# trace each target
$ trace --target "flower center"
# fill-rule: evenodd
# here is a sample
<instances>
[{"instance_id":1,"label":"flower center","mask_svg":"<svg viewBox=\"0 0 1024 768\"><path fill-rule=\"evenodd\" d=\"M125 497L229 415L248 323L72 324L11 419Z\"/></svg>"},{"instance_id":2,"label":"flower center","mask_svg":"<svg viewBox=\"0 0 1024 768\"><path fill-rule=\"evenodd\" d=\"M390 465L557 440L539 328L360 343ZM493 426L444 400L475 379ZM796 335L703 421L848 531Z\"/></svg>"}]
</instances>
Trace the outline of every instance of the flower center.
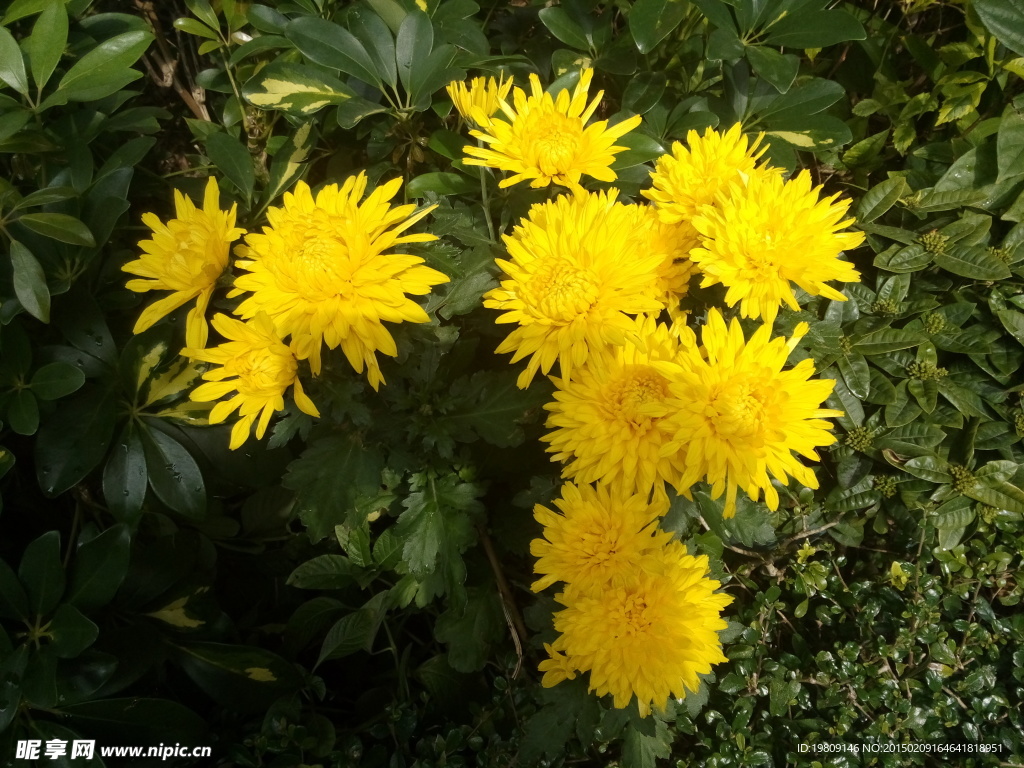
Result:
<instances>
[{"instance_id":1,"label":"flower center","mask_svg":"<svg viewBox=\"0 0 1024 768\"><path fill-rule=\"evenodd\" d=\"M555 320L569 322L588 311L598 299L598 289L596 275L590 270L576 265L565 259L553 259L537 270L527 284L527 293L540 316Z\"/></svg>"},{"instance_id":2,"label":"flower center","mask_svg":"<svg viewBox=\"0 0 1024 768\"><path fill-rule=\"evenodd\" d=\"M325 299L339 295L346 296L351 292L351 276L344 273L349 263L349 249L343 240L324 234L316 233L304 238L291 260L291 268L303 294L311 298Z\"/></svg>"},{"instance_id":3,"label":"flower center","mask_svg":"<svg viewBox=\"0 0 1024 768\"><path fill-rule=\"evenodd\" d=\"M626 594L623 606L624 629L626 634L640 634L645 632L652 624L647 614L648 604L641 594Z\"/></svg>"},{"instance_id":4,"label":"flower center","mask_svg":"<svg viewBox=\"0 0 1024 768\"><path fill-rule=\"evenodd\" d=\"M765 427L767 394L744 381L731 381L720 385L717 391L713 393L705 412L718 436L728 439L747 439L757 437L763 434Z\"/></svg>"},{"instance_id":5,"label":"flower center","mask_svg":"<svg viewBox=\"0 0 1024 768\"><path fill-rule=\"evenodd\" d=\"M238 392L245 397L258 397L279 396L289 385L295 377L297 366L293 356L268 349L254 349L243 355L235 358L230 365L231 372L238 376Z\"/></svg>"},{"instance_id":6,"label":"flower center","mask_svg":"<svg viewBox=\"0 0 1024 768\"><path fill-rule=\"evenodd\" d=\"M626 422L630 422L633 426L641 426L649 423L655 417L646 406L663 403L668 394L668 381L650 366L644 365L626 366L620 377L611 383L607 391L605 405L605 413L609 419Z\"/></svg>"},{"instance_id":7,"label":"flower center","mask_svg":"<svg viewBox=\"0 0 1024 768\"><path fill-rule=\"evenodd\" d=\"M531 114L524 128L523 146L528 147L533 156L534 164L547 176L556 176L569 170L577 154L582 134L582 126L579 118L573 118L554 112L544 112L535 115Z\"/></svg>"}]
</instances>

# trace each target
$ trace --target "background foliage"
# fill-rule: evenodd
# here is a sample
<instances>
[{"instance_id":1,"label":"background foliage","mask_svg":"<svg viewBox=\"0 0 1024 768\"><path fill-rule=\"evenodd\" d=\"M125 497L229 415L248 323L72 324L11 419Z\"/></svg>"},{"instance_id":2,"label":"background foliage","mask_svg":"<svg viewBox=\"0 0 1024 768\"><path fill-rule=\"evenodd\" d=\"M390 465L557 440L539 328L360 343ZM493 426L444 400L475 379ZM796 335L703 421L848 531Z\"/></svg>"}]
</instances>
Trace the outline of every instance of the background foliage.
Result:
<instances>
[{"instance_id":1,"label":"background foliage","mask_svg":"<svg viewBox=\"0 0 1024 768\"><path fill-rule=\"evenodd\" d=\"M7 761L18 738L94 738L105 744L213 743L216 764L241 766L652 765L805 765L799 744L934 741L998 743L997 755L956 755L962 766L1022 764L1024 469L1021 367L1024 362L1024 6L1014 0L833 4L812 0L634 0L479 5L472 0L402 0L146 3L13 0L0 16L0 231L6 244L0 262L0 755ZM552 595L531 595L532 505L557 495L558 474L538 443L549 389L516 390L514 370L492 353L501 335L479 297L495 284L499 238L544 192L512 187L461 163L465 133L443 90L448 81L497 69L566 86L591 65L605 94L602 118L644 117L615 164L623 197L636 198L655 158L690 131L741 122L748 133L766 132L771 160L852 197L868 246L848 254L865 276L842 303L802 296L803 311L781 316L776 333L812 324L797 353L834 380L840 442L817 469L822 490L789 488L778 513L748 503L728 522L706 494L676 501L664 524L713 561L713 573L734 596L723 664L700 691L651 719L592 698L581 680L542 690L535 667L551 630ZM205 408L186 399L198 373L179 357L181 321L131 336L138 298L124 289L120 266L134 256L141 211L168 212L173 187L198 196L206 173L216 174L250 230L293 181L334 182L362 168L374 181L402 173L408 198L439 204L428 227L442 239L416 251L453 280L428 300L431 324L395 328L400 357L385 362L381 393L335 365L310 390L325 418L287 412L266 441L228 452L227 427L204 426ZM820 757L828 765L938 765L945 760L923 754ZM694 287L688 300L696 318L719 297Z\"/></svg>"}]
</instances>

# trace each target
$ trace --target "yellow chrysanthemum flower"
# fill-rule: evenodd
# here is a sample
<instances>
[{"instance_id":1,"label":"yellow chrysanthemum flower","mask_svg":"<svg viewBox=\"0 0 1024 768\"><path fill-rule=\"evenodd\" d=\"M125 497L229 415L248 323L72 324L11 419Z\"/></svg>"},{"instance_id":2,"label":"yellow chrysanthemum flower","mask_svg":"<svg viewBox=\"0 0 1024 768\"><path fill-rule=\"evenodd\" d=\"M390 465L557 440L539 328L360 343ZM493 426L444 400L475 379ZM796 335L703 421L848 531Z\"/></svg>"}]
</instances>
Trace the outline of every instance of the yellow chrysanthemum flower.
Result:
<instances>
[{"instance_id":1,"label":"yellow chrysanthemum flower","mask_svg":"<svg viewBox=\"0 0 1024 768\"><path fill-rule=\"evenodd\" d=\"M652 249L652 221L641 206L617 203L615 189L606 192L569 195L532 207L527 218L504 239L511 261L496 260L509 278L484 296L484 306L505 311L496 322L519 324L497 349L497 353L515 352L512 363L529 356L528 366L518 379L519 388L526 388L538 370L548 373L557 359L565 380L593 354L602 354L609 345L640 344L631 315L660 312L663 307L658 298L662 289L658 274L666 255Z\"/></svg>"},{"instance_id":2,"label":"yellow chrysanthemum flower","mask_svg":"<svg viewBox=\"0 0 1024 768\"><path fill-rule=\"evenodd\" d=\"M654 250L666 254L658 272L660 298L674 321L685 322L685 313L679 310L679 301L688 294L690 278L698 271L697 265L689 259L689 254L692 249L700 245L698 234L688 223L668 223L660 220L658 212L655 208L649 206L645 208L650 218L656 222L652 230L652 246Z\"/></svg>"},{"instance_id":3,"label":"yellow chrysanthemum flower","mask_svg":"<svg viewBox=\"0 0 1024 768\"><path fill-rule=\"evenodd\" d=\"M530 75L531 95L518 87L513 90L513 107L501 98L500 109L507 119L485 119L482 111L472 110L473 120L486 129L469 133L487 144L488 148L465 146L466 164L495 168L513 173L498 185L505 188L527 179L533 188L545 187L552 183L579 190L581 177L585 174L601 181L613 181L618 177L610 167L616 154L626 148L614 146L614 142L640 124L641 116L631 117L609 128L603 120L587 126L604 94L600 91L588 105L587 100L594 70L582 69L579 82L572 94L565 88L554 98L543 90L538 76Z\"/></svg>"},{"instance_id":4,"label":"yellow chrysanthemum flower","mask_svg":"<svg viewBox=\"0 0 1024 768\"><path fill-rule=\"evenodd\" d=\"M670 333L669 328L649 317L636 320L636 333L644 342L644 352L632 345L616 348L613 352L582 367L571 382L555 378L555 401L544 406L550 413L546 426L553 430L540 439L551 444L547 450L554 453L553 460L568 462L562 476L583 483L599 481L628 493L648 494L656 485L675 478L671 459L660 455L661 447L673 437L665 418L671 409L669 379L651 363L655 361L675 361L680 353L680 339Z\"/></svg>"},{"instance_id":5,"label":"yellow chrysanthemum flower","mask_svg":"<svg viewBox=\"0 0 1024 768\"><path fill-rule=\"evenodd\" d=\"M463 118L473 121L482 126L490 125L490 119L498 110L512 88L513 82L511 78L506 80L503 72L498 79L481 77L473 78L468 85L463 81L454 81L448 85L446 89L454 105ZM488 119L482 123L478 122L482 115Z\"/></svg>"},{"instance_id":6,"label":"yellow chrysanthemum flower","mask_svg":"<svg viewBox=\"0 0 1024 768\"><path fill-rule=\"evenodd\" d=\"M199 349L207 345L208 331L205 313L217 281L228 265L230 244L245 232L235 227L236 204L227 212L219 209L219 191L216 179L210 176L205 190L203 208L199 209L178 190L174 191L176 217L164 224L154 213L144 213L141 220L154 232L153 237L138 244L145 255L124 265L121 270L145 279L132 279L127 282L127 289L137 292L156 290L173 291L170 295L158 300L144 309L132 331L137 334L146 330L163 317L193 299L198 299L195 307L188 314L186 325L186 346Z\"/></svg>"},{"instance_id":7,"label":"yellow chrysanthemum flower","mask_svg":"<svg viewBox=\"0 0 1024 768\"><path fill-rule=\"evenodd\" d=\"M365 173L348 179L340 189L335 183L324 187L314 198L308 185L300 181L293 192L284 194L283 207L270 207L264 234L250 234L236 252L245 260L236 264L250 273L238 276L231 297L251 292L235 312L248 319L265 310L285 337L290 335L299 359L308 359L315 376L321 370L321 343L332 349L340 346L357 374L366 366L369 383L376 389L383 380L375 354L397 355L395 341L382 322L427 322L429 318L421 306L405 295L427 295L433 286L449 281L447 276L424 265L418 256L384 252L398 244L426 242L438 239L430 234L400 235L432 211L433 207L414 213L415 205L389 206L402 182L397 178L377 188L360 204L367 185Z\"/></svg>"},{"instance_id":8,"label":"yellow chrysanthemum flower","mask_svg":"<svg viewBox=\"0 0 1024 768\"><path fill-rule=\"evenodd\" d=\"M573 680L578 672L569 661L565 654L555 651L550 644L544 642L544 648L549 653L549 658L539 663L538 668L543 674L542 683L544 687L552 687L565 680Z\"/></svg>"},{"instance_id":9,"label":"yellow chrysanthemum flower","mask_svg":"<svg viewBox=\"0 0 1024 768\"><path fill-rule=\"evenodd\" d=\"M571 586L556 598L566 608L554 615L554 627L562 634L551 644L550 653L565 653L562 669L590 672L590 689L600 695L612 695L616 707L624 709L636 695L641 717L649 715L652 707L662 711L670 697L681 698L700 687L698 675L710 673L712 664L726 662L717 632L728 626L719 614L733 599L729 595L715 592L720 583L707 577L708 558L689 556L681 544L675 542L651 555L663 563L655 570L637 570L633 579L591 593ZM560 672L553 670L543 677L545 687L558 683Z\"/></svg>"},{"instance_id":10,"label":"yellow chrysanthemum flower","mask_svg":"<svg viewBox=\"0 0 1024 768\"><path fill-rule=\"evenodd\" d=\"M726 302L730 307L739 302L741 315L773 323L782 301L795 310L800 310L790 283L794 283L807 293L841 301L847 297L824 283L831 280L850 282L859 281L860 275L851 263L839 260L840 252L857 247L864 241L864 232L838 232L855 221L846 217L851 200L835 201L839 193L819 201L820 187L812 189L810 174L805 171L785 182L778 174L756 174L734 183L721 192L714 207L706 207L692 222L703 238L703 247L694 249L690 256L704 274L702 287L720 283L727 287Z\"/></svg>"},{"instance_id":11,"label":"yellow chrysanthemum flower","mask_svg":"<svg viewBox=\"0 0 1024 768\"><path fill-rule=\"evenodd\" d=\"M727 327L719 311L712 309L702 333L703 350L692 344L680 358L681 366L667 371L670 377L674 411L667 419L675 437L662 448L663 455L671 457L680 475L675 484L678 491L690 499L691 486L704 478L712 485L712 498L726 494L724 517L734 516L737 488L741 488L756 502L763 490L766 504L774 511L780 500L768 474L786 483L790 474L806 487L818 488L815 472L798 461L793 452L815 461L820 460L815 448L832 444L836 440L825 417L841 416L843 412L819 407L835 386L831 379L808 379L814 372L813 362L806 358L790 370L782 371L787 358L809 326L802 322L788 343L783 337L771 338L771 327L763 324L746 343L737 318Z\"/></svg>"},{"instance_id":12,"label":"yellow chrysanthemum flower","mask_svg":"<svg viewBox=\"0 0 1024 768\"><path fill-rule=\"evenodd\" d=\"M231 399L217 403L209 413L209 423L214 424L222 422L237 409L241 417L232 428L230 446L233 451L241 446L249 436L251 426L259 414L256 430L257 439L263 438L273 412L284 409L284 392L289 386L293 386L293 399L301 411L313 416L320 416L316 407L304 392L297 374L297 362L292 350L282 341L269 316L262 312L246 323L222 314L215 315L212 322L216 330L229 341L211 349L184 349L181 354L220 366L203 374L204 382L189 395L192 400L202 402L217 400L232 392L237 392Z\"/></svg>"},{"instance_id":13,"label":"yellow chrysanthemum flower","mask_svg":"<svg viewBox=\"0 0 1024 768\"><path fill-rule=\"evenodd\" d=\"M540 591L558 581L567 582L580 589L599 590L634 574L651 551L662 549L671 538L671 534L658 530L656 522L669 508L667 494L656 495L655 502L649 503L647 495L627 495L611 492L608 487L567 483L562 486L561 497L553 502L561 515L539 504L534 507L535 518L544 526L544 538L531 541L531 553L538 558L534 569L541 577L532 586L533 591Z\"/></svg>"},{"instance_id":14,"label":"yellow chrysanthemum flower","mask_svg":"<svg viewBox=\"0 0 1024 768\"><path fill-rule=\"evenodd\" d=\"M692 219L707 205L713 204L719 191L736 179L754 172L756 163L767 147L759 147L761 135L749 144L740 124L736 123L723 134L709 127L701 138L694 129L688 132L685 146L679 142L673 142L671 154L665 154L658 159L652 177L653 189L641 191L642 195L653 201L662 220L668 223L682 224L692 237L696 233L688 226ZM778 175L778 171L765 169L769 174Z\"/></svg>"}]
</instances>

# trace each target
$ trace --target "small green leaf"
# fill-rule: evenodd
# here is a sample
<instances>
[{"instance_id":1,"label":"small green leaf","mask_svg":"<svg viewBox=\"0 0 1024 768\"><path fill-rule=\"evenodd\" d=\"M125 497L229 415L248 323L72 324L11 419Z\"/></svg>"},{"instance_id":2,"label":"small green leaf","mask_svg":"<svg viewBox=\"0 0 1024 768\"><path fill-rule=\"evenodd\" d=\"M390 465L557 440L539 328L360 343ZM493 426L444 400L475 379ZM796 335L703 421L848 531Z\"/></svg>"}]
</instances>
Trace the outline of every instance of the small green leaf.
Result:
<instances>
[{"instance_id":1,"label":"small green leaf","mask_svg":"<svg viewBox=\"0 0 1024 768\"><path fill-rule=\"evenodd\" d=\"M302 15L290 21L285 29L285 34L306 58L318 64L352 75L369 84L381 85L382 77L363 45L352 33L337 24L312 16ZM429 43L426 50L429 54Z\"/></svg>"},{"instance_id":2,"label":"small green leaf","mask_svg":"<svg viewBox=\"0 0 1024 768\"><path fill-rule=\"evenodd\" d=\"M29 314L45 323L49 323L50 307L50 293L42 267L28 248L18 241L12 240L10 246L10 253L13 271L13 285L17 299Z\"/></svg>"},{"instance_id":3,"label":"small green leaf","mask_svg":"<svg viewBox=\"0 0 1024 768\"><path fill-rule=\"evenodd\" d=\"M415 69L423 66L433 48L433 30L430 19L424 12L417 10L407 14L403 20L396 37L396 56L398 73L403 86L410 92L414 92L413 83Z\"/></svg>"},{"instance_id":4,"label":"small green leaf","mask_svg":"<svg viewBox=\"0 0 1024 768\"><path fill-rule=\"evenodd\" d=\"M1024 313L1018 310L1007 309L1003 310L998 310L994 312L1008 332L1020 343L1024 345Z\"/></svg>"},{"instance_id":5,"label":"small green leaf","mask_svg":"<svg viewBox=\"0 0 1024 768\"><path fill-rule=\"evenodd\" d=\"M7 411L7 418L11 428L15 433L23 435L34 435L39 425L39 411L37 399L30 390L24 389L14 393L9 403Z\"/></svg>"},{"instance_id":6,"label":"small green leaf","mask_svg":"<svg viewBox=\"0 0 1024 768\"><path fill-rule=\"evenodd\" d=\"M324 554L316 557L296 567L288 578L287 585L302 589L341 589L352 584L356 577L362 573L362 569L355 565L348 557L335 554Z\"/></svg>"},{"instance_id":7,"label":"small green leaf","mask_svg":"<svg viewBox=\"0 0 1024 768\"><path fill-rule=\"evenodd\" d=\"M52 74L64 52L68 37L68 17L63 2L54 2L43 10L35 24L31 35L26 42L26 47L33 77L37 87L41 91Z\"/></svg>"},{"instance_id":8,"label":"small green leaf","mask_svg":"<svg viewBox=\"0 0 1024 768\"><path fill-rule=\"evenodd\" d=\"M568 15L562 7L556 6L544 7L539 13L540 20L556 39L578 50L589 51L593 48L584 29Z\"/></svg>"},{"instance_id":9,"label":"small green leaf","mask_svg":"<svg viewBox=\"0 0 1024 768\"><path fill-rule=\"evenodd\" d=\"M859 225L876 220L885 213L902 197L907 193L908 189L906 178L899 176L876 184L863 196L858 204L856 217Z\"/></svg>"},{"instance_id":10,"label":"small green leaf","mask_svg":"<svg viewBox=\"0 0 1024 768\"><path fill-rule=\"evenodd\" d=\"M64 492L82 480L104 457L112 436L116 417L114 400L109 391L86 387L78 396L60 402L55 413L43 425L36 440L35 452L37 476L43 492L52 497Z\"/></svg>"},{"instance_id":11,"label":"small green leaf","mask_svg":"<svg viewBox=\"0 0 1024 768\"><path fill-rule=\"evenodd\" d=\"M171 509L187 517L201 519L206 513L206 489L200 469L195 460L184 446L158 429L143 425L140 431L147 464L149 483L157 497Z\"/></svg>"},{"instance_id":12,"label":"small green leaf","mask_svg":"<svg viewBox=\"0 0 1024 768\"><path fill-rule=\"evenodd\" d=\"M866 32L856 17L844 10L801 10L800 12L787 15L769 28L765 41L766 45L800 48L819 48L851 40L862 40L866 38Z\"/></svg>"},{"instance_id":13,"label":"small green leaf","mask_svg":"<svg viewBox=\"0 0 1024 768\"><path fill-rule=\"evenodd\" d=\"M745 54L753 69L759 76L771 84L781 93L787 92L795 80L799 67L799 58L792 54L782 54L772 48L758 45L745 47Z\"/></svg>"},{"instance_id":14,"label":"small green leaf","mask_svg":"<svg viewBox=\"0 0 1024 768\"><path fill-rule=\"evenodd\" d=\"M142 75L134 70L129 69L139 58L153 40L152 33L136 30L117 35L102 42L79 59L63 77L57 89L70 100L85 101L100 99L115 92Z\"/></svg>"},{"instance_id":15,"label":"small green leaf","mask_svg":"<svg viewBox=\"0 0 1024 768\"><path fill-rule=\"evenodd\" d=\"M92 247L96 245L94 238L88 227L78 219L70 215L55 213L32 213L23 215L17 219L18 223L39 234L72 245Z\"/></svg>"},{"instance_id":16,"label":"small green leaf","mask_svg":"<svg viewBox=\"0 0 1024 768\"><path fill-rule=\"evenodd\" d=\"M951 482L952 478L948 471L948 465L946 461L935 456L926 455L912 458L903 464L903 470L914 476L938 484Z\"/></svg>"},{"instance_id":17,"label":"small green leaf","mask_svg":"<svg viewBox=\"0 0 1024 768\"><path fill-rule=\"evenodd\" d=\"M69 659L77 657L97 639L99 632L98 626L86 617L74 606L64 603L58 607L50 624L50 632L52 636L52 648L58 658Z\"/></svg>"},{"instance_id":18,"label":"small green leaf","mask_svg":"<svg viewBox=\"0 0 1024 768\"><path fill-rule=\"evenodd\" d=\"M30 613L41 616L49 614L57 605L65 590L65 573L61 562L60 533L56 530L45 533L28 544L23 553L18 572L19 579L24 586L28 597L28 605Z\"/></svg>"},{"instance_id":19,"label":"small green leaf","mask_svg":"<svg viewBox=\"0 0 1024 768\"><path fill-rule=\"evenodd\" d=\"M65 600L69 604L88 612L105 605L111 601L122 583L128 571L130 548L130 534L126 525L118 524L80 545L74 555L73 566Z\"/></svg>"},{"instance_id":20,"label":"small green leaf","mask_svg":"<svg viewBox=\"0 0 1024 768\"><path fill-rule=\"evenodd\" d=\"M424 198L427 192L432 192L443 196L479 192L479 182L472 180L462 174L446 172L432 172L417 176L411 180L406 188L407 194L413 198Z\"/></svg>"},{"instance_id":21,"label":"small green leaf","mask_svg":"<svg viewBox=\"0 0 1024 768\"><path fill-rule=\"evenodd\" d=\"M897 329L884 329L862 337L852 344L852 349L862 355L877 355L917 346L927 341L927 336L916 332Z\"/></svg>"},{"instance_id":22,"label":"small green leaf","mask_svg":"<svg viewBox=\"0 0 1024 768\"><path fill-rule=\"evenodd\" d=\"M371 651L373 643L385 614L386 606L385 602L388 596L386 592L380 592L375 595L359 609L343 617L332 626L325 636L316 666L320 665L324 660L342 658L360 650Z\"/></svg>"},{"instance_id":23,"label":"small green leaf","mask_svg":"<svg viewBox=\"0 0 1024 768\"><path fill-rule=\"evenodd\" d=\"M2 81L19 93L25 96L28 92L28 82L25 67L23 54L17 42L6 27L0 27L0 81Z\"/></svg>"},{"instance_id":24,"label":"small green leaf","mask_svg":"<svg viewBox=\"0 0 1024 768\"><path fill-rule=\"evenodd\" d=\"M637 0L629 10L628 20L629 28L638 49L643 54L649 53L653 49L678 26L689 10L688 3L683 0Z\"/></svg>"},{"instance_id":25,"label":"small green leaf","mask_svg":"<svg viewBox=\"0 0 1024 768\"><path fill-rule=\"evenodd\" d=\"M209 135L206 144L207 153L210 159L233 184L240 190L247 200L251 200L255 179L255 174L252 157L247 149L236 139L224 133L219 132Z\"/></svg>"},{"instance_id":26,"label":"small green leaf","mask_svg":"<svg viewBox=\"0 0 1024 768\"><path fill-rule=\"evenodd\" d=\"M81 388L85 381L85 377L81 369L68 363L58 361L43 366L34 373L30 382L30 386L33 392L39 399L47 401L58 399L74 392Z\"/></svg>"}]
</instances>

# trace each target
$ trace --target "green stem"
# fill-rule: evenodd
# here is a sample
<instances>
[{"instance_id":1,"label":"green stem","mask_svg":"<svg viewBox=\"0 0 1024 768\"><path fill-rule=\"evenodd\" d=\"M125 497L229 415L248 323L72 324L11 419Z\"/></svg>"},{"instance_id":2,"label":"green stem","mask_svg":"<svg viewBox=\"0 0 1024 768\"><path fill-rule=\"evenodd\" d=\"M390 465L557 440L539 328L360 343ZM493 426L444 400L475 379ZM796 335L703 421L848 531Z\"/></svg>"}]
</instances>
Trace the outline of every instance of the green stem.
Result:
<instances>
[{"instance_id":1,"label":"green stem","mask_svg":"<svg viewBox=\"0 0 1024 768\"><path fill-rule=\"evenodd\" d=\"M492 242L496 242L495 231L490 209L486 180L485 169L481 166L479 170L484 213L488 231L489 237Z\"/></svg>"}]
</instances>

